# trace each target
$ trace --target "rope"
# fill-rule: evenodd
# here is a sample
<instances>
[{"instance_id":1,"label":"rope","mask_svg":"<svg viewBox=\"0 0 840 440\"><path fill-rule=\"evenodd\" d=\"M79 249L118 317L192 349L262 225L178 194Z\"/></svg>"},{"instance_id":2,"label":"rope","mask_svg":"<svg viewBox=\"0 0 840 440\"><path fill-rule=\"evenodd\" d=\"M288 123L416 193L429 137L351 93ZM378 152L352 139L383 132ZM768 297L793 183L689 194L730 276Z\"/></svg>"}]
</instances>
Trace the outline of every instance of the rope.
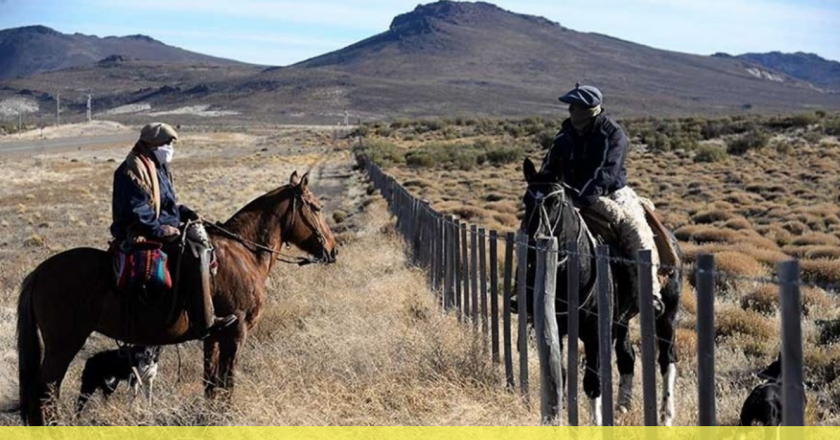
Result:
<instances>
[{"instance_id":1,"label":"rope","mask_svg":"<svg viewBox=\"0 0 840 440\"><path fill-rule=\"evenodd\" d=\"M277 256L274 260L286 264L296 264L299 266L304 266L317 263L317 260L310 258L298 257L297 261L282 259L282 244L280 252L264 245L252 241L245 238L238 234L228 230L223 227L220 222L212 223L208 222L203 223L210 228L218 231L229 238L242 244L252 252L258 254L261 250Z\"/></svg>"}]
</instances>

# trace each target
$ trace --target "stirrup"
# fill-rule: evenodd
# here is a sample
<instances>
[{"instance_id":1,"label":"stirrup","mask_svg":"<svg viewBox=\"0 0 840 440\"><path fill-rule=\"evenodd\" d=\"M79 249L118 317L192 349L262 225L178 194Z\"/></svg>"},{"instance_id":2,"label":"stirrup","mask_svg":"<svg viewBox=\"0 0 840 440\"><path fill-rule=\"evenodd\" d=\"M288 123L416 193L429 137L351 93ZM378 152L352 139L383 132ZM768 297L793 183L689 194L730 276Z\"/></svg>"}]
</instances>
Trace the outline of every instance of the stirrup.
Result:
<instances>
[{"instance_id":1,"label":"stirrup","mask_svg":"<svg viewBox=\"0 0 840 440\"><path fill-rule=\"evenodd\" d=\"M232 325L238 321L237 315L232 314L222 318L218 317L214 317L214 323L208 328L201 333L196 335L195 338L198 340L203 340L210 336L219 332L227 328Z\"/></svg>"},{"instance_id":2,"label":"stirrup","mask_svg":"<svg viewBox=\"0 0 840 440\"><path fill-rule=\"evenodd\" d=\"M664 304L661 298L657 296L653 296L653 304L654 318L657 319L661 317L664 314L665 308Z\"/></svg>"}]
</instances>

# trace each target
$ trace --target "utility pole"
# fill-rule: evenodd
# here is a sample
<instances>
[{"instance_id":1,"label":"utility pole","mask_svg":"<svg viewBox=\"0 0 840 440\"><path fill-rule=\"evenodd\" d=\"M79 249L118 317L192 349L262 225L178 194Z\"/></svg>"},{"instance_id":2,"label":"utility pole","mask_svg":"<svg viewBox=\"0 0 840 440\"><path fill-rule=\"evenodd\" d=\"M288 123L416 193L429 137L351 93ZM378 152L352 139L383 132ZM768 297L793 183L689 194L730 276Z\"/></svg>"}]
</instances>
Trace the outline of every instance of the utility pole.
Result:
<instances>
[{"instance_id":1,"label":"utility pole","mask_svg":"<svg viewBox=\"0 0 840 440\"><path fill-rule=\"evenodd\" d=\"M60 112L61 114L60 105L60 92L58 92L57 95L57 125L59 126L61 125Z\"/></svg>"},{"instance_id":2,"label":"utility pole","mask_svg":"<svg viewBox=\"0 0 840 440\"><path fill-rule=\"evenodd\" d=\"M89 124L92 120L91 107L91 100L92 98L90 92L87 97L87 121Z\"/></svg>"},{"instance_id":3,"label":"utility pole","mask_svg":"<svg viewBox=\"0 0 840 440\"><path fill-rule=\"evenodd\" d=\"M22 111L20 107L18 110L19 121L18 128L18 137L21 137L22 131Z\"/></svg>"},{"instance_id":4,"label":"utility pole","mask_svg":"<svg viewBox=\"0 0 840 440\"><path fill-rule=\"evenodd\" d=\"M345 109L344 114L344 127L349 126L349 111Z\"/></svg>"}]
</instances>

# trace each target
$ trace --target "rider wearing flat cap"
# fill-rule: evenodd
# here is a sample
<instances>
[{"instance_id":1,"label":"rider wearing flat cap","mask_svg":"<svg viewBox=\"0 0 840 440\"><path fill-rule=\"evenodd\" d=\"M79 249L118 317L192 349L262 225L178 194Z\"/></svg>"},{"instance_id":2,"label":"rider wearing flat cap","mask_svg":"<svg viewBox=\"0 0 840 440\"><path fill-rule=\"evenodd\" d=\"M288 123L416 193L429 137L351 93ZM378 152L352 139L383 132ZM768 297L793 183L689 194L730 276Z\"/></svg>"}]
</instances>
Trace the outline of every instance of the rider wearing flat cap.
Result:
<instances>
[{"instance_id":1,"label":"rider wearing flat cap","mask_svg":"<svg viewBox=\"0 0 840 440\"><path fill-rule=\"evenodd\" d=\"M151 123L142 128L139 140L114 174L112 204L113 222L110 229L117 243L151 241L163 243L165 251L171 255L177 252L182 220L201 220L195 212L183 205L178 204L170 171L170 165L178 135L174 128L164 123ZM197 286L196 292L191 292L188 310L192 338L200 339L237 321L235 314L220 318L215 316L211 297L209 277L209 258L204 251L213 250L202 225L197 221L186 232L187 244L193 249L204 247L202 252L192 260L186 258L183 264L185 271L184 275L194 282L185 284ZM193 252L187 251L182 254L189 257Z\"/></svg>"},{"instance_id":2,"label":"rider wearing flat cap","mask_svg":"<svg viewBox=\"0 0 840 440\"><path fill-rule=\"evenodd\" d=\"M558 100L569 105L570 117L563 122L561 130L544 160L541 173L555 177L579 192L574 197L575 204L588 226L633 259L639 250L651 250L653 255L653 277L654 309L658 315L663 309L657 272L659 261L652 229L647 222L641 202L635 191L627 185L627 173L625 162L629 146L628 138L619 124L602 109L603 95L596 87L578 85Z\"/></svg>"}]
</instances>

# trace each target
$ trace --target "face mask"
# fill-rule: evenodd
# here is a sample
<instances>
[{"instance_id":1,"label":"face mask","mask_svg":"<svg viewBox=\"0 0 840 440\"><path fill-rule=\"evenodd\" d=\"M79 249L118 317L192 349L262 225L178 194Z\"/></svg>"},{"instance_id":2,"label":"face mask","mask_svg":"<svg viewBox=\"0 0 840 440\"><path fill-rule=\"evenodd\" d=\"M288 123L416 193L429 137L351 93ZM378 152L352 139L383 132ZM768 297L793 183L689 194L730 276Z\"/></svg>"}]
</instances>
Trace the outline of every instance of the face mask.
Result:
<instances>
[{"instance_id":1,"label":"face mask","mask_svg":"<svg viewBox=\"0 0 840 440\"><path fill-rule=\"evenodd\" d=\"M170 164L174 155L174 148L172 144L168 144L160 146L152 152L160 163Z\"/></svg>"}]
</instances>

